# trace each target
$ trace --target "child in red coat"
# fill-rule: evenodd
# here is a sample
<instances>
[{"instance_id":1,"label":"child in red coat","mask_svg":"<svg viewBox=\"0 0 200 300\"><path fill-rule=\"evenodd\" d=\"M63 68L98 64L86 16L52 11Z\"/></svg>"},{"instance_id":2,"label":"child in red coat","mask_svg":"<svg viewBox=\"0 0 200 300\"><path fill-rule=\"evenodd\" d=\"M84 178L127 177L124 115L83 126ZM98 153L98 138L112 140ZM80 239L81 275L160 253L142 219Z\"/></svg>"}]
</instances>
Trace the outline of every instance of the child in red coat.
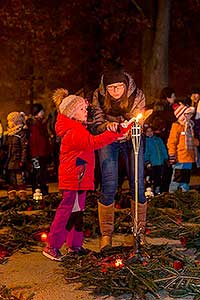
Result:
<instances>
[{"instance_id":1,"label":"child in red coat","mask_svg":"<svg viewBox=\"0 0 200 300\"><path fill-rule=\"evenodd\" d=\"M62 255L60 249L65 242L69 252L80 254L84 254L83 243L83 233L82 229L83 219L83 212L85 207L86 191L94 189L94 150L98 149L113 142L127 132L127 128L120 128L120 132L107 131L97 136L92 135L86 128L87 116L87 102L81 97L74 95L68 95L68 91L63 89L58 89L55 93L53 99L59 111L56 124L56 133L61 139L59 174L59 187L63 195L62 201L57 209L55 217L51 225L48 236L47 245L43 251L44 255L52 260L61 261Z\"/></svg>"}]
</instances>

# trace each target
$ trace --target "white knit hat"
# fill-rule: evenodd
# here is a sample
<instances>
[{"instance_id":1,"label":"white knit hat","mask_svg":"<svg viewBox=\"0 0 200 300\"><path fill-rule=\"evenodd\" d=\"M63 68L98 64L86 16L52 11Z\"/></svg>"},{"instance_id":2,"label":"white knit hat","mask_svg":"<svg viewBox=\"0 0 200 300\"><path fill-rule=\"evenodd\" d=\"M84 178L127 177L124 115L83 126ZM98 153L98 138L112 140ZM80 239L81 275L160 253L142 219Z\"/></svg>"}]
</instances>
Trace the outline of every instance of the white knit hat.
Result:
<instances>
[{"instance_id":1,"label":"white knit hat","mask_svg":"<svg viewBox=\"0 0 200 300\"><path fill-rule=\"evenodd\" d=\"M86 103L84 98L81 97L76 95L70 95L68 96L62 100L62 102L59 107L60 112L65 115L69 117L70 118L72 118L78 109L81 104L85 104Z\"/></svg>"},{"instance_id":2,"label":"white knit hat","mask_svg":"<svg viewBox=\"0 0 200 300\"><path fill-rule=\"evenodd\" d=\"M7 117L7 121L12 123L14 125L12 126L20 125L24 124L25 120L25 116L24 112L13 112L9 113Z\"/></svg>"},{"instance_id":3,"label":"white knit hat","mask_svg":"<svg viewBox=\"0 0 200 300\"><path fill-rule=\"evenodd\" d=\"M86 104L86 100L83 98L79 96L75 95L69 95L68 90L66 89L60 88L55 91L53 95L53 101L55 104L59 112L65 115L70 118L74 118L73 117L75 113L79 108L80 105L82 104Z\"/></svg>"}]
</instances>

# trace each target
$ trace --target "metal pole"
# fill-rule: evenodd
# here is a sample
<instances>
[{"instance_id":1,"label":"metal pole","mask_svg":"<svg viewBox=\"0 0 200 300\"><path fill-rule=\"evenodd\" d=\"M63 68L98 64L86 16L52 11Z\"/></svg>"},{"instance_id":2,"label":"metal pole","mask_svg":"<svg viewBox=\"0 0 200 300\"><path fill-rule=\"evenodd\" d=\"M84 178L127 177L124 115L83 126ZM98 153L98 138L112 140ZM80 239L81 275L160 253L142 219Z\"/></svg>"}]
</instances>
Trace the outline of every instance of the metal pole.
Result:
<instances>
[{"instance_id":1,"label":"metal pole","mask_svg":"<svg viewBox=\"0 0 200 300\"><path fill-rule=\"evenodd\" d=\"M139 235L138 216L138 201L139 203L138 194L138 158L140 146L141 138L141 127L136 118L136 120L134 124L131 129L131 134L133 147L134 151L135 170L135 209L134 224L133 233L135 241L136 247L136 253L138 252L140 244Z\"/></svg>"}]
</instances>

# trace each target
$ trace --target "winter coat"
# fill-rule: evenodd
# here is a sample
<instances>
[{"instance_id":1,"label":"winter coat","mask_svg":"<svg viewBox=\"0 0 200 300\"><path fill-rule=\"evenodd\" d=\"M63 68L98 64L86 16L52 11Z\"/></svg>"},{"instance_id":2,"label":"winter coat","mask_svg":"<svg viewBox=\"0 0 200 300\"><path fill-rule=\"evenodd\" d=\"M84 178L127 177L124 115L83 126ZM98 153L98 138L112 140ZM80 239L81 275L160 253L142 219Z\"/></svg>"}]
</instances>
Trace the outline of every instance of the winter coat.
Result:
<instances>
[{"instance_id":1,"label":"winter coat","mask_svg":"<svg viewBox=\"0 0 200 300\"><path fill-rule=\"evenodd\" d=\"M194 123L194 135L200 142L200 119L193 119Z\"/></svg>"},{"instance_id":2,"label":"winter coat","mask_svg":"<svg viewBox=\"0 0 200 300\"><path fill-rule=\"evenodd\" d=\"M189 151L186 149L185 140L185 125L181 125L180 123L176 122L172 124L172 126L168 140L167 145L169 157L171 155L175 155L176 157L177 162L182 163L190 163L195 162L195 148L194 151Z\"/></svg>"},{"instance_id":3,"label":"winter coat","mask_svg":"<svg viewBox=\"0 0 200 300\"><path fill-rule=\"evenodd\" d=\"M98 134L106 130L106 126L108 122L116 122L120 123L133 117L136 117L138 114L143 112L145 108L145 97L142 91L136 87L135 83L133 79L129 74L125 73L127 77L128 81L128 89L127 94L129 103L127 109L122 110L117 106L120 100L112 102L110 111L107 113L105 112L103 107L104 105L104 98L106 93L103 81L103 76L101 82L99 88L95 90L93 97L91 113L92 124L90 126L90 131L94 134Z\"/></svg>"},{"instance_id":4,"label":"winter coat","mask_svg":"<svg viewBox=\"0 0 200 300\"><path fill-rule=\"evenodd\" d=\"M83 124L75 120L70 119L62 114L58 114L56 125L56 132L59 137L61 137L60 158L59 171L59 188L62 190L94 190L94 151L110 143L114 142L118 137L122 136L122 133L115 133L110 131L106 131L98 136L95 136L89 133L89 132Z\"/></svg>"},{"instance_id":5,"label":"winter coat","mask_svg":"<svg viewBox=\"0 0 200 300\"><path fill-rule=\"evenodd\" d=\"M30 151L31 157L48 157L50 153L50 146L49 137L47 129L47 125L45 121L42 119L36 118L30 126L30 135L29 139L30 147Z\"/></svg>"},{"instance_id":6,"label":"winter coat","mask_svg":"<svg viewBox=\"0 0 200 300\"><path fill-rule=\"evenodd\" d=\"M18 132L12 135L8 135L7 138L6 143L8 150L8 154L6 163L5 167L9 170L19 170L24 166L27 161L28 155L28 145L27 132L24 128Z\"/></svg>"},{"instance_id":7,"label":"winter coat","mask_svg":"<svg viewBox=\"0 0 200 300\"><path fill-rule=\"evenodd\" d=\"M162 139L154 135L154 136L145 138L145 152L144 157L145 163L148 162L150 162L152 166L156 166L163 165L165 160L168 160L168 155L167 150Z\"/></svg>"}]
</instances>

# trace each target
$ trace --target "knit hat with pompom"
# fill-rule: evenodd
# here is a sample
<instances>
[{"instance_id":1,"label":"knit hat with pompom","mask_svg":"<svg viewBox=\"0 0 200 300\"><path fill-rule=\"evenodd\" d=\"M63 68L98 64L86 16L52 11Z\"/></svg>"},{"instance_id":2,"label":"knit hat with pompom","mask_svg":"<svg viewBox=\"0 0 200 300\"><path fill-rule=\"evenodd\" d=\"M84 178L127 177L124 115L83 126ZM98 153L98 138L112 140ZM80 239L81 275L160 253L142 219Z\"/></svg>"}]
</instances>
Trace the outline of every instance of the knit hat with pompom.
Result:
<instances>
[{"instance_id":1,"label":"knit hat with pompom","mask_svg":"<svg viewBox=\"0 0 200 300\"><path fill-rule=\"evenodd\" d=\"M25 116L24 112L13 112L9 113L7 117L7 121L11 124L8 125L12 126L13 124L13 127L17 125L23 125L25 122Z\"/></svg>"},{"instance_id":2,"label":"knit hat with pompom","mask_svg":"<svg viewBox=\"0 0 200 300\"><path fill-rule=\"evenodd\" d=\"M193 107L186 106L181 103L176 103L173 105L174 113L175 117L179 120L177 121L184 122L185 120L185 114L190 113L194 114L195 110L195 108Z\"/></svg>"},{"instance_id":3,"label":"knit hat with pompom","mask_svg":"<svg viewBox=\"0 0 200 300\"><path fill-rule=\"evenodd\" d=\"M54 102L56 107L59 112L70 118L73 118L80 105L86 103L85 99L79 96L75 95L69 95L68 91L69 90L60 88L55 91L53 95L53 102Z\"/></svg>"}]
</instances>

